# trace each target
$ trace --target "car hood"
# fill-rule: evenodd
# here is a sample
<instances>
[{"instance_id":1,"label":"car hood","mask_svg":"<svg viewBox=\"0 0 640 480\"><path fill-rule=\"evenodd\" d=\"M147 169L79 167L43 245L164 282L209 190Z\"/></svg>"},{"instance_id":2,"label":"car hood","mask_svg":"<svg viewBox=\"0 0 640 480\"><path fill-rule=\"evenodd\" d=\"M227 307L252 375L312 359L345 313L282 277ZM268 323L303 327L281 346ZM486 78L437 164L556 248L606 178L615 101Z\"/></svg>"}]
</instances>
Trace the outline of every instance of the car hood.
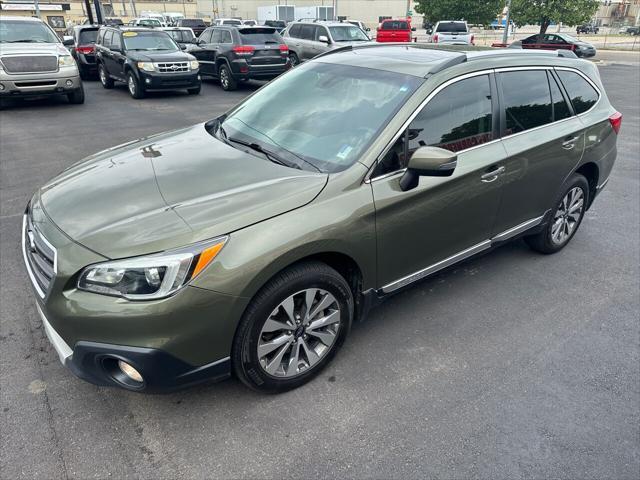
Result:
<instances>
[{"instance_id":1,"label":"car hood","mask_svg":"<svg viewBox=\"0 0 640 480\"><path fill-rule=\"evenodd\" d=\"M298 170L273 163L260 157L236 149L209 135L203 123L189 128L150 137L107 150L73 165L40 189L39 201L49 218L73 240L108 258L117 258L145 254L182 246L231 232L302 206L312 201L326 185L327 174Z\"/></svg>"},{"instance_id":2,"label":"car hood","mask_svg":"<svg viewBox=\"0 0 640 480\"><path fill-rule=\"evenodd\" d=\"M127 52L128 57L134 61L157 62L183 62L195 59L195 57L182 51L161 52L157 51L139 51L131 50Z\"/></svg>"},{"instance_id":3,"label":"car hood","mask_svg":"<svg viewBox=\"0 0 640 480\"><path fill-rule=\"evenodd\" d=\"M69 51L61 43L2 43L0 46L0 55L30 54L51 55L69 55Z\"/></svg>"}]
</instances>

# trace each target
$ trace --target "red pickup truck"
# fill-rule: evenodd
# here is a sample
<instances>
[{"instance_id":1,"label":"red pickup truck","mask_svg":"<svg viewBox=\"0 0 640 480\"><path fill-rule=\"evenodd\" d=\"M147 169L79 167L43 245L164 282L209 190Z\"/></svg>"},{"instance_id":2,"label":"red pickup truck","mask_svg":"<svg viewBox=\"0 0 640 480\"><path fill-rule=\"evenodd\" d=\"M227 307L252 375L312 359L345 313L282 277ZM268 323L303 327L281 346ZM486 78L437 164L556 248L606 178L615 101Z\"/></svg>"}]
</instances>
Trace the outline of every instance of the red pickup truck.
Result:
<instances>
[{"instance_id":1,"label":"red pickup truck","mask_svg":"<svg viewBox=\"0 0 640 480\"><path fill-rule=\"evenodd\" d=\"M412 33L415 29L411 29L411 23L409 19L389 19L383 20L377 30L376 42L412 42Z\"/></svg>"}]
</instances>

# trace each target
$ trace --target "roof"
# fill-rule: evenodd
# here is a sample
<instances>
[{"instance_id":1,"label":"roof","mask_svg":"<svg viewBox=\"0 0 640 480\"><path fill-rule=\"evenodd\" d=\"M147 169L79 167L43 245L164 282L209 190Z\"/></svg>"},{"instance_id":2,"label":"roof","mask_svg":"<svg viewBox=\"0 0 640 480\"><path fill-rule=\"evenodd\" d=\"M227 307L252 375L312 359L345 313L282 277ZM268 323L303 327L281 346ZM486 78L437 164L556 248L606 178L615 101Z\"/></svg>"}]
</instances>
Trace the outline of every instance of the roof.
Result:
<instances>
[{"instance_id":1,"label":"roof","mask_svg":"<svg viewBox=\"0 0 640 480\"><path fill-rule=\"evenodd\" d=\"M496 58L505 59L509 57L522 58L540 58L549 59L555 57L575 57L572 52L560 50L552 51L486 48L480 47L448 45L445 48L429 44L401 43L378 43L372 42L356 45L350 45L338 48L315 57L314 61L343 64L389 71L421 77L426 77L460 64L468 62Z\"/></svg>"},{"instance_id":2,"label":"roof","mask_svg":"<svg viewBox=\"0 0 640 480\"><path fill-rule=\"evenodd\" d=\"M41 19L32 17L20 16L9 16L4 15L0 16L0 21L6 20L17 21L23 21L40 22L44 23Z\"/></svg>"}]
</instances>

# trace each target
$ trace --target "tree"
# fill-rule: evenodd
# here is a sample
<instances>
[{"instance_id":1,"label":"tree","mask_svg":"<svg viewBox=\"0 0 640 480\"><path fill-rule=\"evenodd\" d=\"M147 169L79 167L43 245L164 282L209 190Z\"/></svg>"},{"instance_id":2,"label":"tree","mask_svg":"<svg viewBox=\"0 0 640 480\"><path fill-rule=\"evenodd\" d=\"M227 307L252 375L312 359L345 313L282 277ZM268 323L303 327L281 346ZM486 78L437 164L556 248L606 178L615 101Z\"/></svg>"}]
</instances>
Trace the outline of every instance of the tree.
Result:
<instances>
[{"instance_id":1,"label":"tree","mask_svg":"<svg viewBox=\"0 0 640 480\"><path fill-rule=\"evenodd\" d=\"M504 6L504 0L416 0L416 12L423 15L425 19L434 23L443 20L465 20L470 24L487 25L497 18Z\"/></svg>"},{"instance_id":2,"label":"tree","mask_svg":"<svg viewBox=\"0 0 640 480\"><path fill-rule=\"evenodd\" d=\"M551 22L562 23L570 25L577 25L589 21L593 16L601 2L600 0L512 0L511 11L511 18L517 25L536 24L540 25L540 35L545 34Z\"/></svg>"}]
</instances>

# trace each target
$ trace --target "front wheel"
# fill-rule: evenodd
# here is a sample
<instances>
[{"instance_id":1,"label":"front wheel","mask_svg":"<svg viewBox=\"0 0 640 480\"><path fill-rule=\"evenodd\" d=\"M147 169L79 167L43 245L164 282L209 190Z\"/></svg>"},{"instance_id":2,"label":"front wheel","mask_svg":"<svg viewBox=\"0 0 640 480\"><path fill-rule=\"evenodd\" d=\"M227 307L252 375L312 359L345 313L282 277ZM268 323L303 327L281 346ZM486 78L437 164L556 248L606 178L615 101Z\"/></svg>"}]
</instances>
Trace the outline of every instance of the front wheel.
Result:
<instances>
[{"instance_id":1,"label":"front wheel","mask_svg":"<svg viewBox=\"0 0 640 480\"><path fill-rule=\"evenodd\" d=\"M232 352L233 369L240 380L252 389L269 393L283 392L300 386L312 379L329 363L345 340L352 322L354 303L351 289L343 277L331 267L319 262L307 262L292 267L282 272L267 283L251 302L242 319L235 336Z\"/></svg>"},{"instance_id":2,"label":"front wheel","mask_svg":"<svg viewBox=\"0 0 640 480\"><path fill-rule=\"evenodd\" d=\"M539 252L547 254L556 253L566 246L578 230L589 202L589 184L584 176L576 173L570 177L556 203L556 207L548 224L540 233L526 237L525 240L531 248Z\"/></svg>"},{"instance_id":3,"label":"front wheel","mask_svg":"<svg viewBox=\"0 0 640 480\"><path fill-rule=\"evenodd\" d=\"M140 99L144 98L145 93L139 82L137 80L132 72L127 73L127 84L130 95L135 99Z\"/></svg>"},{"instance_id":4,"label":"front wheel","mask_svg":"<svg viewBox=\"0 0 640 480\"><path fill-rule=\"evenodd\" d=\"M85 100L85 96L83 87L81 85L81 87L75 90L71 93L67 94L67 96L69 103L74 104L84 104Z\"/></svg>"}]
</instances>

